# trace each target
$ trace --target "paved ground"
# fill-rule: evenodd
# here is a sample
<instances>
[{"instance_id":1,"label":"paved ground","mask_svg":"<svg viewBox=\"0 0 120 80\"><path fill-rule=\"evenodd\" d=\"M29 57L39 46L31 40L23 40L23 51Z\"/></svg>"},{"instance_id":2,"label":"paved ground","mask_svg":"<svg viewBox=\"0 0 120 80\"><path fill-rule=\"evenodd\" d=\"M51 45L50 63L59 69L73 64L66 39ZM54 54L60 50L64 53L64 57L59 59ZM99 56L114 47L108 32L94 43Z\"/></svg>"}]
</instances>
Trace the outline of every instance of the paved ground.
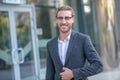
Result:
<instances>
[{"instance_id":1,"label":"paved ground","mask_svg":"<svg viewBox=\"0 0 120 80\"><path fill-rule=\"evenodd\" d=\"M106 72L103 72L97 75L89 77L89 80L120 80L120 69L115 70ZM41 73L44 73L44 74L41 74L41 79L39 80L46 80L44 79L45 75L44 75L45 73L45 69L43 69L42 68Z\"/></svg>"},{"instance_id":2,"label":"paved ground","mask_svg":"<svg viewBox=\"0 0 120 80\"><path fill-rule=\"evenodd\" d=\"M116 69L116 70L105 72L103 72L97 75L89 77L89 80L120 80L120 69ZM26 65L28 66L24 66L24 69L22 69L23 72L21 73L25 75L24 76L22 75L23 78L25 78L21 80L35 80L35 78L30 71L31 70L30 66ZM0 70L0 80L13 80L11 72L12 71L8 69L6 70ZM45 80L45 68L41 69L40 74L41 72L40 79L41 80ZM26 76L28 77L25 77Z\"/></svg>"},{"instance_id":3,"label":"paved ground","mask_svg":"<svg viewBox=\"0 0 120 80\"><path fill-rule=\"evenodd\" d=\"M120 80L120 70L115 70L113 71L107 72L103 72L97 75L90 77L89 76L89 80Z\"/></svg>"}]
</instances>

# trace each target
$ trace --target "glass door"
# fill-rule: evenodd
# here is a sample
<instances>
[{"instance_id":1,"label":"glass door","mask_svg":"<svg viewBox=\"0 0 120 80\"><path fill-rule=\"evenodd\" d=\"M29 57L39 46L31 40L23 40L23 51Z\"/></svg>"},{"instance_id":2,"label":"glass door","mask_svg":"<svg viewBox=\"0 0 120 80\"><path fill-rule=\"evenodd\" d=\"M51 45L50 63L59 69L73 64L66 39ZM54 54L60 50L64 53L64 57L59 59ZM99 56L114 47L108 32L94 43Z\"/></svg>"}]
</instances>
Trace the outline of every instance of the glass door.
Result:
<instances>
[{"instance_id":1,"label":"glass door","mask_svg":"<svg viewBox=\"0 0 120 80\"><path fill-rule=\"evenodd\" d=\"M0 43L0 62L0 79L2 80L40 80L39 67L40 69L39 60L39 56L38 51L36 29L34 7L32 6L15 6L5 5L1 6L0 7L0 20L4 21L2 22L4 23L0 23L1 27L0 25L0 40L1 38ZM2 76L4 78L2 79L1 78ZM3 74L4 71L5 74ZM8 75L6 75L7 72ZM3 72L1 72L2 70ZM3 69L4 68L6 69Z\"/></svg>"},{"instance_id":2,"label":"glass door","mask_svg":"<svg viewBox=\"0 0 120 80\"><path fill-rule=\"evenodd\" d=\"M0 11L0 79L3 80L14 80L13 77L14 79L13 73L12 57L11 59L12 56L11 49L12 49L11 44L10 29L9 19L9 15L7 11Z\"/></svg>"}]
</instances>

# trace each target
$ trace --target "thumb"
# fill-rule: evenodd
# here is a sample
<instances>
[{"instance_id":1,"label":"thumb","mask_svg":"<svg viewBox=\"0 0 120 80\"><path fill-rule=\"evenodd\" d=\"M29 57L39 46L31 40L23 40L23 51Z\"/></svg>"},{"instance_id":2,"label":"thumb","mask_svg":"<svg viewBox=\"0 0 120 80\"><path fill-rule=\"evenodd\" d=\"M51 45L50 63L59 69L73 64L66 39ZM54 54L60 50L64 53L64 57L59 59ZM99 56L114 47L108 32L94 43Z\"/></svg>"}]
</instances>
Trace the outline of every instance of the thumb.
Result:
<instances>
[{"instance_id":1,"label":"thumb","mask_svg":"<svg viewBox=\"0 0 120 80\"><path fill-rule=\"evenodd\" d=\"M63 67L62 70L64 71L68 68L65 67Z\"/></svg>"}]
</instances>

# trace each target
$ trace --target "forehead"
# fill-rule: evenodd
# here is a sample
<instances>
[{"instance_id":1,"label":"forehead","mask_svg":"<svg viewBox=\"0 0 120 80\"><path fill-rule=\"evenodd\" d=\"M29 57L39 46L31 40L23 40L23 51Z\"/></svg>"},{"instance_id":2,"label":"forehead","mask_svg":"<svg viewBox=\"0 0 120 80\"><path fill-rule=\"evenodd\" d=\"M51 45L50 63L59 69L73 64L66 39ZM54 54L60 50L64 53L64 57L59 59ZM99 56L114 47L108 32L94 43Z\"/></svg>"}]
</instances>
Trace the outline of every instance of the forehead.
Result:
<instances>
[{"instance_id":1,"label":"forehead","mask_svg":"<svg viewBox=\"0 0 120 80\"><path fill-rule=\"evenodd\" d=\"M63 11L59 11L57 14L57 16L72 16L72 15L71 11L66 10L68 11L61 10Z\"/></svg>"}]
</instances>

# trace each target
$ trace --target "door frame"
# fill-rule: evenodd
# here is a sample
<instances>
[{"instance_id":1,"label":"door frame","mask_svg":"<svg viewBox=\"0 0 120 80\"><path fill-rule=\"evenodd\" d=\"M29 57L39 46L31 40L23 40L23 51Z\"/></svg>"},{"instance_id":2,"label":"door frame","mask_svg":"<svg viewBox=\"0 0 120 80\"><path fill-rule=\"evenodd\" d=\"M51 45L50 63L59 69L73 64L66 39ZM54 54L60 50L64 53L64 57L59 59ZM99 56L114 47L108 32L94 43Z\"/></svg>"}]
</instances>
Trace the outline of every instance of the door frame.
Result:
<instances>
[{"instance_id":1,"label":"door frame","mask_svg":"<svg viewBox=\"0 0 120 80\"><path fill-rule=\"evenodd\" d=\"M9 19L10 31L11 41L12 45L12 49L11 54L12 52L11 56L12 55L13 66L14 72L14 79L17 80L21 80L20 73L20 68L19 64L14 57L19 57L15 55L14 54L14 50L17 49L17 44L14 43L17 43L16 34L15 20L12 19L16 19L15 18L14 12L17 12L15 11L20 12L18 11L23 12L29 12L30 14L30 22L31 28L30 26L31 30L32 42L33 43L35 44L32 44L33 48L34 65L35 69L35 80L40 80L40 64L39 53L38 44L37 44L38 42L36 30L36 26L35 11L35 7L32 5L0 5L0 11L4 11L8 12Z\"/></svg>"}]
</instances>

